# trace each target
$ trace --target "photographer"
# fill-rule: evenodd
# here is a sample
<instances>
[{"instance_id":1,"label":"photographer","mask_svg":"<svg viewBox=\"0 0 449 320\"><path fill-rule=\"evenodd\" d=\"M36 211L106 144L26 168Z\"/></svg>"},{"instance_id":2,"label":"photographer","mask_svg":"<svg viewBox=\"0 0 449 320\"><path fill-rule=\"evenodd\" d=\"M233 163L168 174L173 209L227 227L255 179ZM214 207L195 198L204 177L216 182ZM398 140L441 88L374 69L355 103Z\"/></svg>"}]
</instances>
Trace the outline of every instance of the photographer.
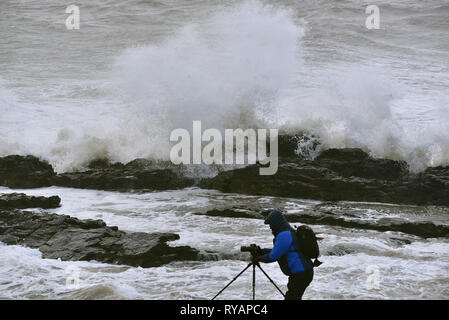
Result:
<instances>
[{"instance_id":1,"label":"photographer","mask_svg":"<svg viewBox=\"0 0 449 320\"><path fill-rule=\"evenodd\" d=\"M278 261L280 267L283 273L289 276L288 287L285 297L286 300L301 300L305 290L309 285L313 278L313 271L314 265L311 260L304 255L300 250L299 240L296 235L294 230L287 221L284 216L280 211L275 210L271 212L265 221L265 224L269 224L274 236L274 245L273 249L263 249L263 253L268 252L261 256L257 257L257 261L268 263Z\"/></svg>"}]
</instances>

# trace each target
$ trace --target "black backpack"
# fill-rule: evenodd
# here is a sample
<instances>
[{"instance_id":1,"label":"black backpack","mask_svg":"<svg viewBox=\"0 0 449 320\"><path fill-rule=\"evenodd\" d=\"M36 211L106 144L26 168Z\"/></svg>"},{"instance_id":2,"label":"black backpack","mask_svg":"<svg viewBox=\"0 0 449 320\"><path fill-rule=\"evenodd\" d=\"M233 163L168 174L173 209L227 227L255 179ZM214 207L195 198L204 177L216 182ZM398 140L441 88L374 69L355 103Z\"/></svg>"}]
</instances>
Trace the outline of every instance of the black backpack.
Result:
<instances>
[{"instance_id":1,"label":"black backpack","mask_svg":"<svg viewBox=\"0 0 449 320\"><path fill-rule=\"evenodd\" d=\"M316 235L314 231L310 227L305 225L302 225L296 228L296 235L299 240L300 248L301 253L307 258L311 259L315 259L314 264L316 266L318 266L322 263L317 259L320 254Z\"/></svg>"}]
</instances>

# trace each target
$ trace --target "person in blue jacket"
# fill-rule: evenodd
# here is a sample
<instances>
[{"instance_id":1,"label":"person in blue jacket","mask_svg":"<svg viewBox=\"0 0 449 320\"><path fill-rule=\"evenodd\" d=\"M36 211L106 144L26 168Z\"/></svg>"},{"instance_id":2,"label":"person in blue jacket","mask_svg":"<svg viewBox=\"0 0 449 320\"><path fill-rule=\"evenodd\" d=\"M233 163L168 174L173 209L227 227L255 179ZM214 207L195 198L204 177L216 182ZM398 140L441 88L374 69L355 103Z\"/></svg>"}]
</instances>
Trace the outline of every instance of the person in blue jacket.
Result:
<instances>
[{"instance_id":1,"label":"person in blue jacket","mask_svg":"<svg viewBox=\"0 0 449 320\"><path fill-rule=\"evenodd\" d=\"M277 210L273 210L265 221L265 224L269 224L274 236L274 247L270 250L265 249L266 254L259 257L257 261L268 263L277 261L283 273L290 277L287 286L288 290L285 296L285 300L301 300L306 289L313 279L313 265L312 261L304 256L300 251L299 241L295 234L294 230L287 221L282 213Z\"/></svg>"}]
</instances>

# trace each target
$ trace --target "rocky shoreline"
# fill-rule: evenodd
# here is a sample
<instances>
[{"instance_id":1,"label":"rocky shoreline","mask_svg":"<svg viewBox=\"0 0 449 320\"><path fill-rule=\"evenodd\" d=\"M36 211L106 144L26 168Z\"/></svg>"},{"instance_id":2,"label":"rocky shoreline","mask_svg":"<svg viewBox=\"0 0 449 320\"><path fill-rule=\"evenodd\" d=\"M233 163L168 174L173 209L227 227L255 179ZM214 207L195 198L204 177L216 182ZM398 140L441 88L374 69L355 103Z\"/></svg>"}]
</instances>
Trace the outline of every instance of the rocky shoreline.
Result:
<instances>
[{"instance_id":1,"label":"rocky shoreline","mask_svg":"<svg viewBox=\"0 0 449 320\"><path fill-rule=\"evenodd\" d=\"M437 225L431 222L411 222L390 218L383 218L375 221L353 220L346 219L327 210L321 210L316 209L299 213L286 213L286 219L291 223L298 223L312 225L326 225L347 228L352 228L362 230L370 230L384 232L392 231L393 232L400 232L424 238L449 238L449 226L443 225ZM242 208L230 207L221 209L214 209L204 212L198 212L194 214L218 217L243 218L258 219L265 219L271 211L259 211L248 208Z\"/></svg>"},{"instance_id":2,"label":"rocky shoreline","mask_svg":"<svg viewBox=\"0 0 449 320\"><path fill-rule=\"evenodd\" d=\"M220 173L215 177L203 180L198 184L201 188L252 195L260 195L331 201L379 202L401 204L449 206L449 167L441 167L429 168L423 172L416 174L409 172L405 163L386 159L374 159L360 149L330 149L323 152L312 161L295 156L285 156L280 158L278 172L271 176L261 176L257 165Z\"/></svg>"},{"instance_id":3,"label":"rocky shoreline","mask_svg":"<svg viewBox=\"0 0 449 320\"><path fill-rule=\"evenodd\" d=\"M166 162L159 162L143 159L137 159L126 164L117 163L113 163L103 160L99 160L91 162L84 171L56 174L52 166L45 161L31 155L27 156L11 155L0 158L0 185L12 188L33 188L53 186L114 191L147 190L158 190L179 189L194 185L193 179L185 177L176 172L171 164Z\"/></svg>"},{"instance_id":4,"label":"rocky shoreline","mask_svg":"<svg viewBox=\"0 0 449 320\"><path fill-rule=\"evenodd\" d=\"M0 194L0 242L9 245L22 245L27 247L40 249L44 258L60 259L64 261L94 261L144 267L157 267L175 261L188 261L217 259L215 255L209 252L209 258L202 254L197 250L188 246L171 247L166 242L178 240L180 235L172 233L159 233L125 232L113 226L108 226L101 220L82 220L65 215L54 214L41 210L25 211L24 208L56 208L60 206L61 199L57 196L47 197L28 196L22 193ZM449 238L449 226L443 225L437 225L431 222L421 221L410 222L405 220L389 218L383 218L376 220L351 219L318 206L300 213L286 213L287 220L292 223L302 223L312 225L325 225L362 230L370 230L384 232L398 232L423 238ZM265 209L254 207L230 207L216 208L203 212L195 212L194 214L207 216L255 219L265 219L270 212Z\"/></svg>"},{"instance_id":5,"label":"rocky shoreline","mask_svg":"<svg viewBox=\"0 0 449 320\"><path fill-rule=\"evenodd\" d=\"M10 200L9 204L0 208L0 241L8 245L22 245L27 247L40 249L44 258L60 259L64 261L89 261L94 260L99 262L121 264L138 267L154 267L175 261L197 260L199 256L198 250L187 246L171 247L166 242L179 240L179 235L171 233L158 233L124 232L113 226L108 226L101 220L81 220L73 217L45 212L26 211L13 208L16 206L22 208L25 202L36 206L36 197L29 197L23 194L13 194L0 196L6 204ZM54 197L47 198L39 197L41 202L49 201L54 202ZM17 201L17 197L21 198L21 202Z\"/></svg>"},{"instance_id":6,"label":"rocky shoreline","mask_svg":"<svg viewBox=\"0 0 449 320\"><path fill-rule=\"evenodd\" d=\"M25 209L26 208L41 208L45 209L56 208L60 206L61 200L59 196L43 197L30 196L23 193L10 193L8 194L0 194L0 209L5 208Z\"/></svg>"},{"instance_id":7,"label":"rocky shoreline","mask_svg":"<svg viewBox=\"0 0 449 320\"><path fill-rule=\"evenodd\" d=\"M138 159L126 164L116 163L100 160L90 163L84 171L57 174L47 162L32 156L23 156L13 155L0 158L0 185L12 188L29 188L55 186L116 191L157 190L172 190L195 186L206 189L214 189L222 192L297 198L327 201L357 201L420 205L430 205L449 206L449 167L432 167L420 173L413 173L408 170L406 163L387 159L376 159L359 149L329 149L322 152L313 160L305 159L295 154L295 139L281 135L279 149L279 167L277 173L271 176L259 176L259 164L222 172L212 178L193 179L182 174L184 169L167 162Z\"/></svg>"}]
</instances>

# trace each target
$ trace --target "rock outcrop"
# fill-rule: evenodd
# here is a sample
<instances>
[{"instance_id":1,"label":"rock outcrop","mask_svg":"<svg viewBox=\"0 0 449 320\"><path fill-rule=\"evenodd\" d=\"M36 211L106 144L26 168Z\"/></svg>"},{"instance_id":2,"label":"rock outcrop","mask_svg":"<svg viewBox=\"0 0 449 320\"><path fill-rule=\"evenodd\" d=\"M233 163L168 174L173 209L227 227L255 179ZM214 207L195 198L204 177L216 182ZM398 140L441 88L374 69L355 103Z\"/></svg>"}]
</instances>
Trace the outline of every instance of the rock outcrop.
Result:
<instances>
[{"instance_id":1,"label":"rock outcrop","mask_svg":"<svg viewBox=\"0 0 449 320\"><path fill-rule=\"evenodd\" d=\"M314 225L325 225L366 230L373 230L383 232L389 231L400 232L417 236L424 238L438 238L442 237L449 238L449 226L443 225L437 225L431 222L421 221L412 222L399 219L387 218L382 218L374 221L362 220L346 219L329 211L315 210L310 210L304 212L284 215L290 223L300 223ZM256 211L246 208L241 208L229 207L231 208L214 209L204 212L199 212L195 214L202 215L241 218L265 219L271 211Z\"/></svg>"},{"instance_id":2,"label":"rock outcrop","mask_svg":"<svg viewBox=\"0 0 449 320\"><path fill-rule=\"evenodd\" d=\"M97 161L90 164L88 170L77 172L59 174L52 179L53 185L65 187L117 191L140 190L167 190L180 189L194 185L193 179L188 178L177 172L175 167L170 163L164 162L162 163L144 159L136 159L125 165L119 163L111 164L106 161Z\"/></svg>"},{"instance_id":3,"label":"rock outcrop","mask_svg":"<svg viewBox=\"0 0 449 320\"><path fill-rule=\"evenodd\" d=\"M56 186L103 190L119 191L142 190L161 190L180 189L194 185L194 180L185 176L177 170L179 167L173 165L169 162L161 162L142 159L137 159L132 161L127 164L115 163L110 163L104 160L98 160L89 164L86 170L75 172L56 174L50 164L33 156L26 156L13 155L0 158L0 185L12 188L31 188L44 187L53 185Z\"/></svg>"},{"instance_id":4,"label":"rock outcrop","mask_svg":"<svg viewBox=\"0 0 449 320\"><path fill-rule=\"evenodd\" d=\"M239 169L221 172L215 177L202 180L198 186L208 189L215 189L220 191L253 195L263 195L309 199L328 201L337 201L341 200L429 205L449 205L449 167L441 167L429 168L424 172L417 174L409 172L405 163L386 159L374 159L360 149L330 149L323 152L313 160L307 160L296 156L280 157L278 170L276 174L269 176L259 175L259 165L254 165Z\"/></svg>"},{"instance_id":5,"label":"rock outcrop","mask_svg":"<svg viewBox=\"0 0 449 320\"><path fill-rule=\"evenodd\" d=\"M197 250L187 246L171 247L166 242L179 239L178 234L166 233L156 233L126 232L121 231L116 227L108 227L102 220L80 220L69 216L39 212L30 212L13 209L13 210L0 209L0 241L9 245L17 244L39 249L42 253L44 258L51 258L65 260L93 260L101 262L123 264L132 266L151 267L159 266L174 261L195 260L199 257Z\"/></svg>"},{"instance_id":6,"label":"rock outcrop","mask_svg":"<svg viewBox=\"0 0 449 320\"><path fill-rule=\"evenodd\" d=\"M44 187L52 185L52 179L56 174L50 164L33 156L10 155L5 157L0 157L0 185L12 188L31 188Z\"/></svg>"},{"instance_id":7,"label":"rock outcrop","mask_svg":"<svg viewBox=\"0 0 449 320\"><path fill-rule=\"evenodd\" d=\"M98 160L91 163L86 170L77 172L56 174L48 163L31 156L8 156L0 159L0 185L16 188L27 188L54 185L58 186L116 191L180 189L194 185L208 189L215 189L220 191L253 195L262 195L333 201L343 200L424 205L436 205L449 206L449 167L433 167L417 174L409 172L406 162L373 158L360 149L329 149L322 152L313 160L302 158L295 153L296 140L288 136L280 136L279 155L279 164L277 174L270 176L259 175L259 164L228 171L221 171L217 176L196 181L184 175L186 169L167 162L137 159L127 164L113 163L103 160Z\"/></svg>"},{"instance_id":8,"label":"rock outcrop","mask_svg":"<svg viewBox=\"0 0 449 320\"><path fill-rule=\"evenodd\" d=\"M0 208L14 208L18 209L33 208L42 208L46 209L59 207L61 200L59 196L44 197L42 196L30 196L23 193L10 193L8 194L0 194Z\"/></svg>"}]
</instances>

